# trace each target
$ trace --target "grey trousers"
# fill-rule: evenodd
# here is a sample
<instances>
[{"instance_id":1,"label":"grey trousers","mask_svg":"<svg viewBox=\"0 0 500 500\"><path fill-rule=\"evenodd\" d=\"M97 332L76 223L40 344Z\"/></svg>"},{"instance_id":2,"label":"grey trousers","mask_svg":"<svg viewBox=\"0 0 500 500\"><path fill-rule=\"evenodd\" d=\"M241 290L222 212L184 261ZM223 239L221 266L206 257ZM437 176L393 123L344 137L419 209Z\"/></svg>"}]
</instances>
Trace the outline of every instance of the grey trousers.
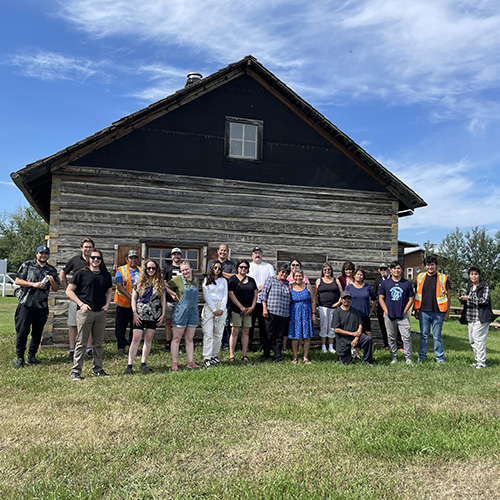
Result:
<instances>
[{"instance_id":1,"label":"grey trousers","mask_svg":"<svg viewBox=\"0 0 500 500\"><path fill-rule=\"evenodd\" d=\"M102 363L103 341L105 332L106 318L106 311L93 311L91 310L83 312L79 310L77 312L77 332L75 349L74 354L74 364L72 369L72 373L81 374L87 345L90 334L92 334L93 342L92 346L93 368L93 374L102 370Z\"/></svg>"},{"instance_id":2,"label":"grey trousers","mask_svg":"<svg viewBox=\"0 0 500 500\"><path fill-rule=\"evenodd\" d=\"M403 343L404 355L406 360L411 359L412 355L412 350L411 331L410 322L408 314L402 319L397 319L391 320L384 312L384 320L387 332L389 345L392 359L397 359L397 335L399 330Z\"/></svg>"}]
</instances>

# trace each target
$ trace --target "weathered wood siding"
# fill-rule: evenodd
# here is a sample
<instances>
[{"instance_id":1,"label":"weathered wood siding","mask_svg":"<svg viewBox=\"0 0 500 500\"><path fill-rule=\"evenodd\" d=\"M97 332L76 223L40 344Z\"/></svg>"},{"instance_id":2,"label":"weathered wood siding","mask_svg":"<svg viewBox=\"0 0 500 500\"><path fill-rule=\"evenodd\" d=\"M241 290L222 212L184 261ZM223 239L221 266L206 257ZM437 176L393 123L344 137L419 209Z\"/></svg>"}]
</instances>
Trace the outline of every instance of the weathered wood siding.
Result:
<instances>
[{"instance_id":1,"label":"weathered wood siding","mask_svg":"<svg viewBox=\"0 0 500 500\"><path fill-rule=\"evenodd\" d=\"M302 261L304 271L314 283L324 258L330 261L338 274L345 259L370 270L376 269L381 262L388 262L397 256L397 217L398 203L389 193L352 191L342 189L312 188L221 179L198 177L141 172L143 165L138 165L136 172L85 167L66 166L53 172L50 230L51 260L59 269L78 252L81 237L90 236L104 253L105 260L111 271L116 245L138 245L146 241L167 242L206 242L209 252L223 242L230 246L232 260L250 258L252 246L259 245L263 250L264 260L274 265L292 255ZM64 294L59 292L51 297L51 316L48 321L45 342L63 343L67 341L66 311L68 302ZM114 315L108 314L108 336L113 339Z\"/></svg>"}]
</instances>

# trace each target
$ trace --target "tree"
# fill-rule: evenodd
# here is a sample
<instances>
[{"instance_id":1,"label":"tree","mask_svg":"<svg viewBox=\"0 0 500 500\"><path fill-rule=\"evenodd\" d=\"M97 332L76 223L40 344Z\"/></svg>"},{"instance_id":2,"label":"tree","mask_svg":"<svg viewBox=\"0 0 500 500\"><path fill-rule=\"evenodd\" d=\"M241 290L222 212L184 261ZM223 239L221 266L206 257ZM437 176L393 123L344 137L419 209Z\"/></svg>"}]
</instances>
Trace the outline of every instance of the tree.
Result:
<instances>
[{"instance_id":1,"label":"tree","mask_svg":"<svg viewBox=\"0 0 500 500\"><path fill-rule=\"evenodd\" d=\"M435 255L436 251L436 244L432 243L429 239L423 243L423 258L424 260L426 256Z\"/></svg>"},{"instance_id":2,"label":"tree","mask_svg":"<svg viewBox=\"0 0 500 500\"><path fill-rule=\"evenodd\" d=\"M484 227L480 229L477 225L465 233L465 243L464 254L465 262L467 267L474 265L481 269L481 278L492 286L500 280L498 268L500 264L500 239L498 233L496 239L488 235Z\"/></svg>"},{"instance_id":3,"label":"tree","mask_svg":"<svg viewBox=\"0 0 500 500\"><path fill-rule=\"evenodd\" d=\"M6 214L0 221L0 259L8 258L8 271L16 271L22 262L35 258L36 248L45 242L45 237L49 232L49 226L35 210L32 206L20 207L14 212L10 214Z\"/></svg>"},{"instance_id":4,"label":"tree","mask_svg":"<svg viewBox=\"0 0 500 500\"><path fill-rule=\"evenodd\" d=\"M466 265L464 257L464 248L465 248L464 233L457 226L455 230L447 234L441 243L440 248L440 256L443 257L442 263L445 271L450 278L452 287L457 291L461 289L465 283L464 273L466 270Z\"/></svg>"}]
</instances>

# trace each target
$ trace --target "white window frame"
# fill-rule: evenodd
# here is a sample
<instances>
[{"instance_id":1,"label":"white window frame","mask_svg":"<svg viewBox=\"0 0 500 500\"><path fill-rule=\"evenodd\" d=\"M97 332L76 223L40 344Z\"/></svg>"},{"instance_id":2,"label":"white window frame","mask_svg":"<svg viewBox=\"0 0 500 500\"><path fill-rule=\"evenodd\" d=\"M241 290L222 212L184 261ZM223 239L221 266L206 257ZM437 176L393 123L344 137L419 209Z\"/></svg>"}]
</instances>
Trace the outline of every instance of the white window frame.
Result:
<instances>
[{"instance_id":1,"label":"white window frame","mask_svg":"<svg viewBox=\"0 0 500 500\"><path fill-rule=\"evenodd\" d=\"M252 162L262 162L263 140L263 121L259 120L248 119L233 117L226 117L225 136L225 156L228 160ZM235 138L231 136L232 125L234 124L243 125L243 138ZM255 156L245 156L245 143L255 143ZM240 141L242 154L236 154L231 151L231 141ZM245 130L249 130L245 127L255 127L255 140L245 138Z\"/></svg>"}]
</instances>

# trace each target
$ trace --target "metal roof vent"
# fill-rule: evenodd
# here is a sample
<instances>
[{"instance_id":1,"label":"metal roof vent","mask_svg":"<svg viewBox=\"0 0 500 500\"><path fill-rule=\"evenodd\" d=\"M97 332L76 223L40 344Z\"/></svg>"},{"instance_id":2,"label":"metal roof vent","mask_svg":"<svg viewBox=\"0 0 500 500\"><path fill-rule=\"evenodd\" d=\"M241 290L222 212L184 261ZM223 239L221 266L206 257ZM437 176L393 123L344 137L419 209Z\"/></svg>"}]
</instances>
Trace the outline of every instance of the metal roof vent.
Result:
<instances>
[{"instance_id":1,"label":"metal roof vent","mask_svg":"<svg viewBox=\"0 0 500 500\"><path fill-rule=\"evenodd\" d=\"M190 86L197 82L203 78L202 74L197 72L191 72L187 74L187 80L185 86L186 87Z\"/></svg>"}]
</instances>

